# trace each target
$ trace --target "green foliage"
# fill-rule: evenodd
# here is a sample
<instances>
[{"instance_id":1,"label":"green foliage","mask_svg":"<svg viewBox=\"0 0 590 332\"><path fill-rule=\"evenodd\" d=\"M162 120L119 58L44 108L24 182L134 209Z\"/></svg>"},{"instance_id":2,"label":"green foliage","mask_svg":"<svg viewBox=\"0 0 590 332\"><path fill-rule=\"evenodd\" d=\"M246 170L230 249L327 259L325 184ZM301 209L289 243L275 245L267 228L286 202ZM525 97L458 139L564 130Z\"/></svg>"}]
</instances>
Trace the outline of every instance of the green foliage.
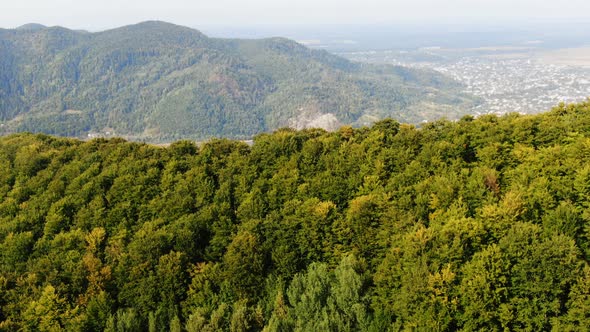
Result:
<instances>
[{"instance_id":1,"label":"green foliage","mask_svg":"<svg viewBox=\"0 0 590 332\"><path fill-rule=\"evenodd\" d=\"M419 129L387 119L370 128L345 127L335 132L284 129L255 137L253 145L219 138L198 146L185 140L166 147L127 142L121 139L81 141L29 134L0 137L0 331L324 331L585 330L590 320L590 225L590 110L588 104L562 105L548 113L534 116L506 115L430 123Z\"/></svg>"},{"instance_id":2,"label":"green foliage","mask_svg":"<svg viewBox=\"0 0 590 332\"><path fill-rule=\"evenodd\" d=\"M43 290L39 298L35 301L30 302L23 314L24 330L29 331L33 331L37 330L44 331L60 331L65 330L72 317L72 311L65 299L61 298L55 291L55 288L48 284Z\"/></svg>"},{"instance_id":3,"label":"green foliage","mask_svg":"<svg viewBox=\"0 0 590 332\"><path fill-rule=\"evenodd\" d=\"M238 299L252 299L257 298L259 288L259 277L263 274L264 268L264 256L256 236L248 231L244 231L237 234L227 248L227 251L223 258L223 268L225 273L222 277L224 283L223 286L229 288L236 294Z\"/></svg>"}]
</instances>

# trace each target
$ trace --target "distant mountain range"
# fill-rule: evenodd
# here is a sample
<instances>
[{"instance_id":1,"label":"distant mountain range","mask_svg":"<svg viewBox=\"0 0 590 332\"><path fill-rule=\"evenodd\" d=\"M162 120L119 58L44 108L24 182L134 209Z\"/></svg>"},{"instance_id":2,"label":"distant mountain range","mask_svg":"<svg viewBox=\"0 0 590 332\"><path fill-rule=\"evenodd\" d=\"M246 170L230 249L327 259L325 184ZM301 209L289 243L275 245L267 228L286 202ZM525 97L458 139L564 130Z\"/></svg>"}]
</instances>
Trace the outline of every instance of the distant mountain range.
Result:
<instances>
[{"instance_id":1,"label":"distant mountain range","mask_svg":"<svg viewBox=\"0 0 590 332\"><path fill-rule=\"evenodd\" d=\"M0 132L32 131L67 136L120 135L139 140L166 141L182 138L201 139L212 137L250 138L257 133L287 126L298 128L313 126L330 129L345 124L360 126L391 116L399 121L416 123L441 117L456 118L464 114L478 100L461 92L461 84L436 72L391 66L355 63L321 50L311 50L293 41L282 38L247 40L209 38L197 30L162 22L151 21L96 33L30 24L12 30L0 29Z\"/></svg>"}]
</instances>

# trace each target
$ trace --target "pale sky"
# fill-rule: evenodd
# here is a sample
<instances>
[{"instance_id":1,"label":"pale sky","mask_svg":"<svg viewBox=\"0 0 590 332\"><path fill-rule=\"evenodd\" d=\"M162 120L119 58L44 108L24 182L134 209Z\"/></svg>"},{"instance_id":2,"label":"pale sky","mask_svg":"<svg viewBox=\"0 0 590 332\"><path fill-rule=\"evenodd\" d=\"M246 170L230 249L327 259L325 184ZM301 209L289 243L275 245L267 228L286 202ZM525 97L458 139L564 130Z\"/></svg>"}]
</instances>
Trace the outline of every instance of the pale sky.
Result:
<instances>
[{"instance_id":1,"label":"pale sky","mask_svg":"<svg viewBox=\"0 0 590 332\"><path fill-rule=\"evenodd\" d=\"M78 29L101 30L148 20L161 20L196 28L214 25L247 25L299 24L303 25L326 24L365 24L378 23L383 24L405 22L450 22L465 21L469 23L482 21L509 20L534 20L545 19L554 20L573 19L590 21L590 0L386 0L201 0L4 0L0 0L0 27L13 28L23 24L33 22L51 26L58 25Z\"/></svg>"}]
</instances>

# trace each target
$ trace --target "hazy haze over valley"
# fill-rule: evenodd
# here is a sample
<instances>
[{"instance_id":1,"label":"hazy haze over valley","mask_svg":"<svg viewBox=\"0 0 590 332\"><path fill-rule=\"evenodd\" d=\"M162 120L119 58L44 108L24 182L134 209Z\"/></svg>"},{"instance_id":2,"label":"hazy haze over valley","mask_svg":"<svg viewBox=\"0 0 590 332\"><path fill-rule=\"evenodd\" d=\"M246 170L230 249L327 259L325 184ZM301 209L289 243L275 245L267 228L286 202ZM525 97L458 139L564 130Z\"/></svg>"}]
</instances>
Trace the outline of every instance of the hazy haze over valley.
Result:
<instances>
[{"instance_id":1,"label":"hazy haze over valley","mask_svg":"<svg viewBox=\"0 0 590 332\"><path fill-rule=\"evenodd\" d=\"M524 22L544 20L572 20L585 21L590 11L590 2L582 0L546 1L524 0L451 0L446 1L428 0L403 1L399 0L368 0L362 1L340 0L309 0L289 1L255 0L245 2L238 0L198 1L176 0L161 1L155 0L134 0L126 1L108 0L98 1L82 0L78 1L60 0L51 1L37 0L22 0L3 3L3 9L0 15L0 26L11 28L32 22L37 22L47 25L62 25L77 29L102 30L147 20L157 19L187 26L202 28L207 25L226 26L281 25L296 25L302 27L316 25L369 25L411 23L421 26L427 26L434 23L471 24L504 25L508 22Z\"/></svg>"}]
</instances>

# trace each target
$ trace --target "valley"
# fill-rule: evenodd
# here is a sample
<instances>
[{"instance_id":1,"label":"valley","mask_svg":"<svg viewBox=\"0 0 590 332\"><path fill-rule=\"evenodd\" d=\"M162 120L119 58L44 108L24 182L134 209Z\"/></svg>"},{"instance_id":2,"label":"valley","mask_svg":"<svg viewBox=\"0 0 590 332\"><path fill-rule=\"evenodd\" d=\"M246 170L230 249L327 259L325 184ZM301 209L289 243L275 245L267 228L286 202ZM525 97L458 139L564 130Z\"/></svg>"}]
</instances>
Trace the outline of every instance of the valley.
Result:
<instances>
[{"instance_id":1,"label":"valley","mask_svg":"<svg viewBox=\"0 0 590 332\"><path fill-rule=\"evenodd\" d=\"M417 68L425 68L434 70L449 76L465 85L464 92L481 98L482 103L473 107L470 111L473 115L490 114L503 114L513 112L528 114L536 113L547 110L560 102L571 103L583 101L590 96L590 63L588 56L589 49L584 47L572 48L546 49L538 46L539 41L530 41L524 45L469 48L452 48L428 47L411 50L397 50L350 52L339 54L352 60L373 63L386 63Z\"/></svg>"}]
</instances>

